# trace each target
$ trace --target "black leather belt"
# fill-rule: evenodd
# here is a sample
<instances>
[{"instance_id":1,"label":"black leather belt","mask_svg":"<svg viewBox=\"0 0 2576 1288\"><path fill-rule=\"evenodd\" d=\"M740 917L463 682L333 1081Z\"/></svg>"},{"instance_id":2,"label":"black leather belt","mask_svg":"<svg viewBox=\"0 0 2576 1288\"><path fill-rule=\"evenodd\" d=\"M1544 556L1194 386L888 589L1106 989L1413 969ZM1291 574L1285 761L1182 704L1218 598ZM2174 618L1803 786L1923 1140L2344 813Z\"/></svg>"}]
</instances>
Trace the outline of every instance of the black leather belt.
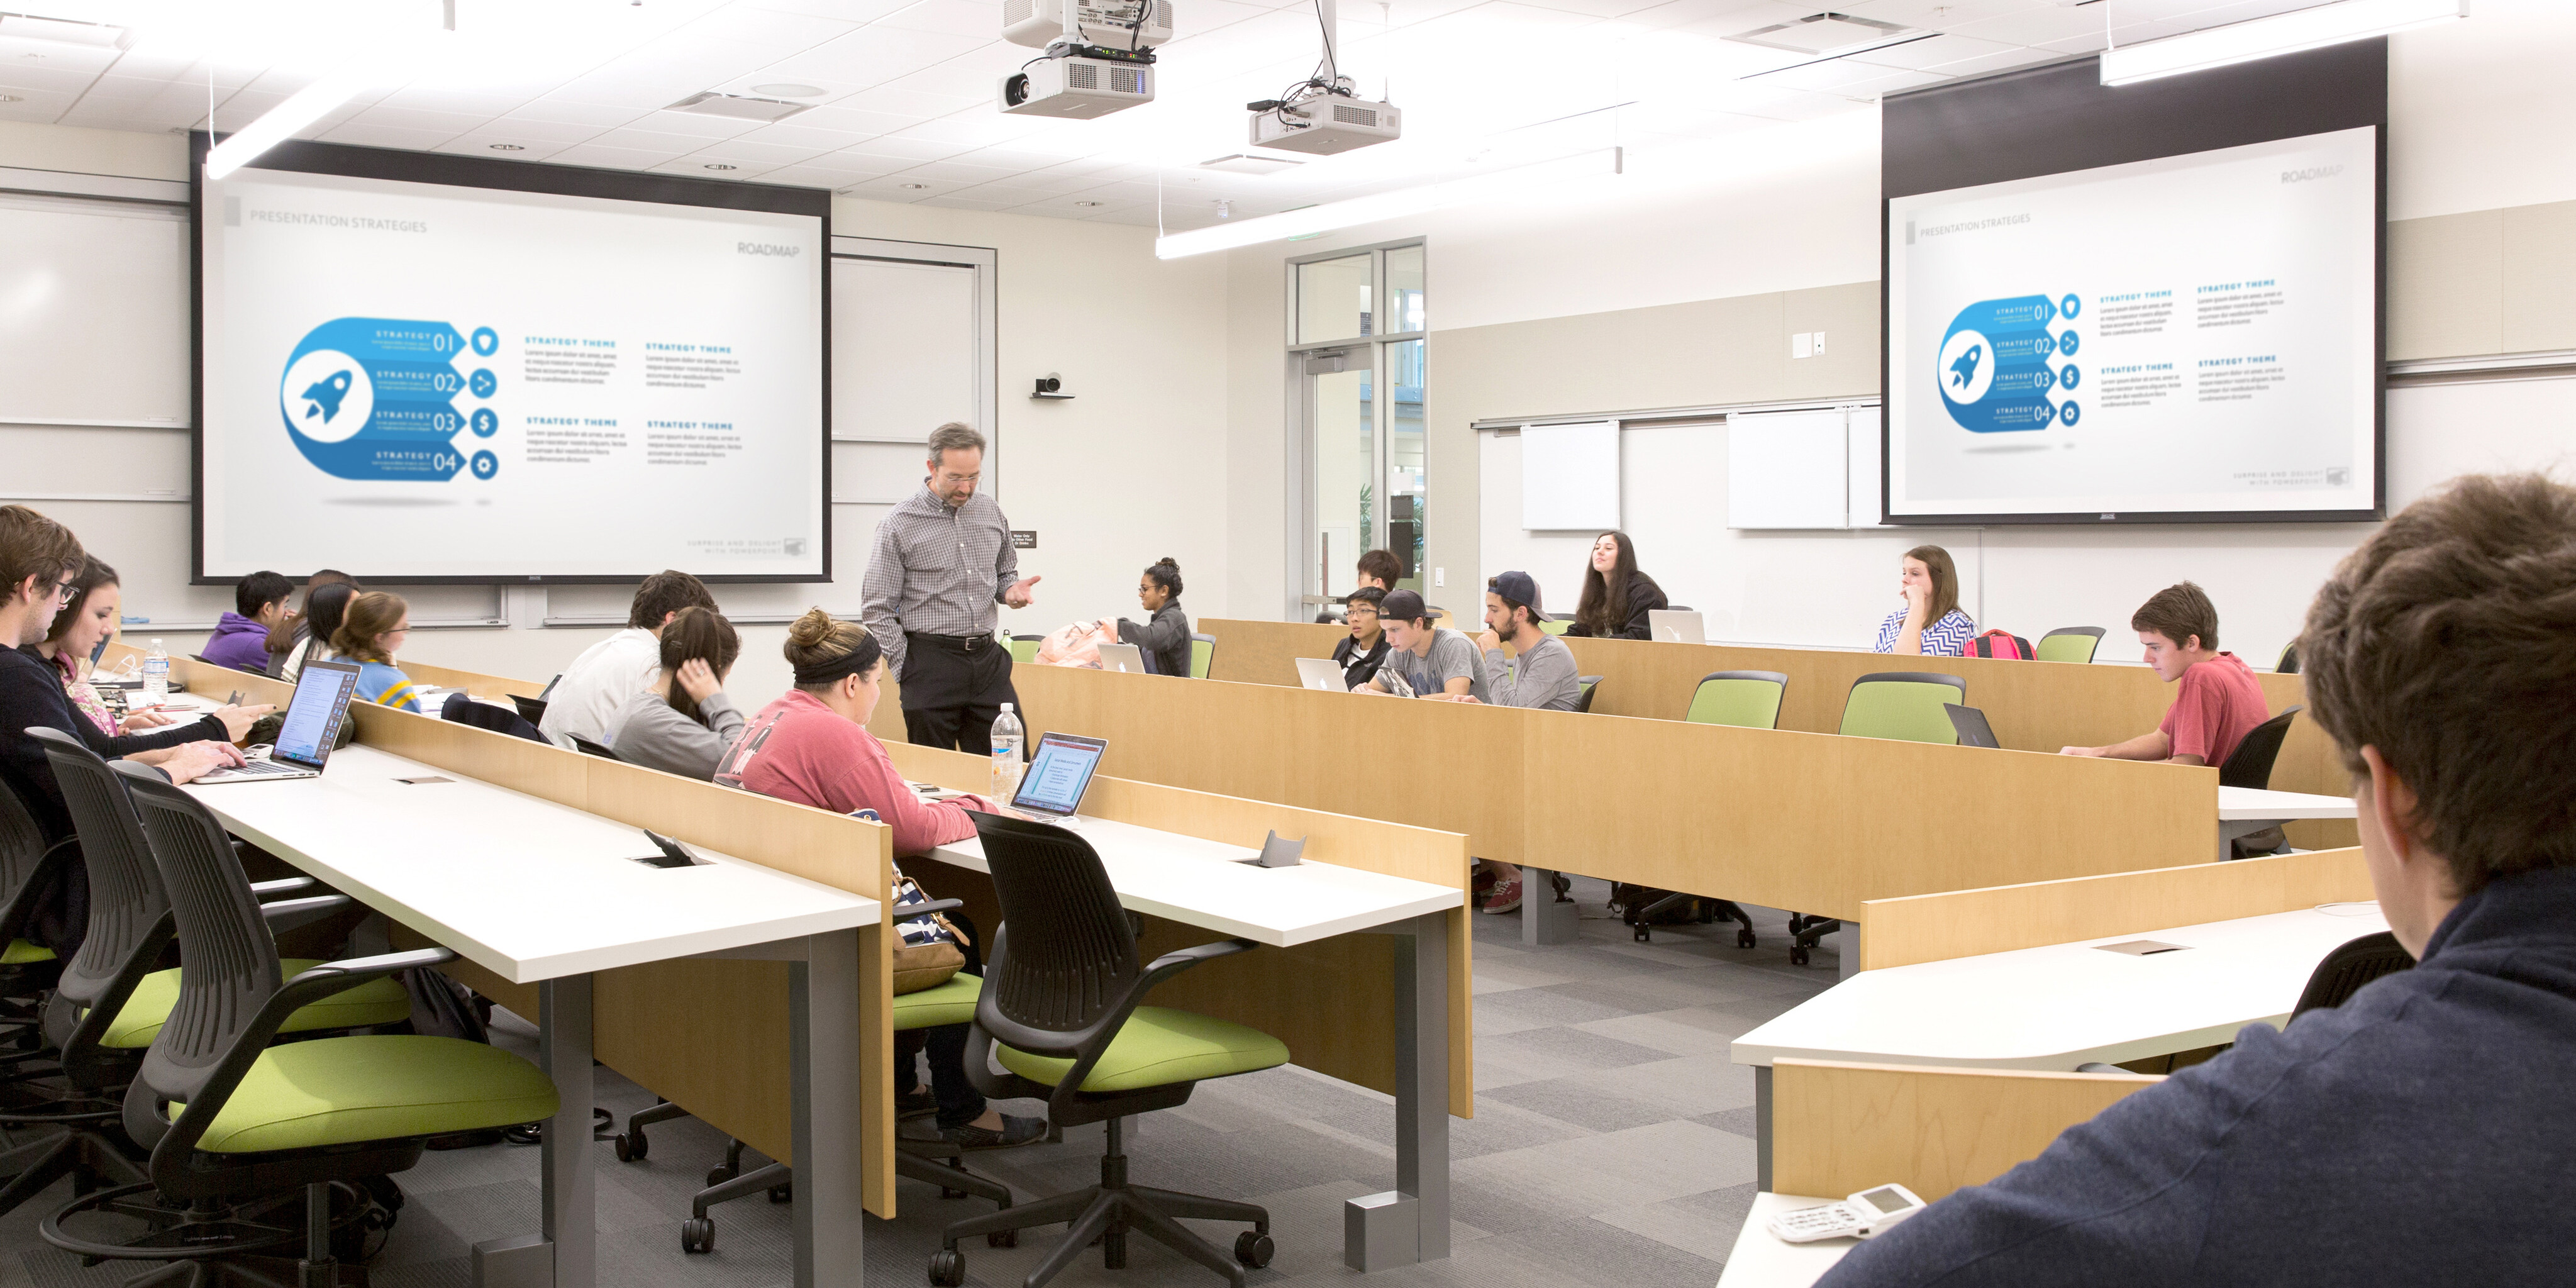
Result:
<instances>
[{"instance_id":1,"label":"black leather belt","mask_svg":"<svg viewBox=\"0 0 2576 1288\"><path fill-rule=\"evenodd\" d=\"M906 641L943 648L951 651L971 654L982 648L992 647L995 643L993 637L984 635L952 636L906 631Z\"/></svg>"}]
</instances>

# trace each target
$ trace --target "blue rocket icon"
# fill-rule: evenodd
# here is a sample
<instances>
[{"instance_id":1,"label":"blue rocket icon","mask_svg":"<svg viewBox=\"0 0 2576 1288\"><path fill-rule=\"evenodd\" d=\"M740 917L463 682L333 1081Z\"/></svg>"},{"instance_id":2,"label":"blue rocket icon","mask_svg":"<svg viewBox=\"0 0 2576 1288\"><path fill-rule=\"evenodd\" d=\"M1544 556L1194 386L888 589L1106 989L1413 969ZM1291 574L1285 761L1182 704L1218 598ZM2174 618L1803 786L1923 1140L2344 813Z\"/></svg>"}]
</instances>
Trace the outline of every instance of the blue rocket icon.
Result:
<instances>
[{"instance_id":1,"label":"blue rocket icon","mask_svg":"<svg viewBox=\"0 0 2576 1288\"><path fill-rule=\"evenodd\" d=\"M335 417L352 383L352 373L343 370L309 386L300 397L312 404L304 413L308 419L318 412L326 424Z\"/></svg>"},{"instance_id":2,"label":"blue rocket icon","mask_svg":"<svg viewBox=\"0 0 2576 1288\"><path fill-rule=\"evenodd\" d=\"M1952 380L1957 387L1964 389L1973 381L1976 369L1982 358L1982 345L1972 345L1951 365Z\"/></svg>"}]
</instances>

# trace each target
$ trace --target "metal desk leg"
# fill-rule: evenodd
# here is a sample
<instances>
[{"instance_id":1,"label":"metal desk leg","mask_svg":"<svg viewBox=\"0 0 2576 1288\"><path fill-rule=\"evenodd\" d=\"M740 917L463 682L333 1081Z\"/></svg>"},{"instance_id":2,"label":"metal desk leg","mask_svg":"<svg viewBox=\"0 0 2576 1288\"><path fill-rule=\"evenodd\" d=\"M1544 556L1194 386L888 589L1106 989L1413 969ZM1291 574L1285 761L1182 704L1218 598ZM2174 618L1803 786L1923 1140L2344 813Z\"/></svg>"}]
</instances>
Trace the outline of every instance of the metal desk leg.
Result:
<instances>
[{"instance_id":1,"label":"metal desk leg","mask_svg":"<svg viewBox=\"0 0 2576 1288\"><path fill-rule=\"evenodd\" d=\"M845 930L806 937L806 961L790 962L791 1086L795 1178L793 1276L794 1288L859 1288L863 1275L863 1238L860 1068L861 1064L857 931Z\"/></svg>"},{"instance_id":2,"label":"metal desk leg","mask_svg":"<svg viewBox=\"0 0 2576 1288\"><path fill-rule=\"evenodd\" d=\"M1448 1127L1449 913L1435 913L1415 918L1406 926L1385 928L1409 933L1410 943L1396 946L1397 1190L1349 1200L1345 1208L1345 1264L1364 1273L1415 1262L1447 1258L1451 1252Z\"/></svg>"},{"instance_id":3,"label":"metal desk leg","mask_svg":"<svg viewBox=\"0 0 2576 1288\"><path fill-rule=\"evenodd\" d=\"M1838 981L1851 979L1860 972L1862 959L1861 944L1863 933L1861 923L1844 918L1836 930L1838 959Z\"/></svg>"},{"instance_id":4,"label":"metal desk leg","mask_svg":"<svg viewBox=\"0 0 2576 1288\"><path fill-rule=\"evenodd\" d=\"M593 1149L593 979L586 972L540 983L541 1066L555 1084L560 1098L559 1111L544 1125L542 1143L543 1238L551 1245L554 1288L589 1288L596 1282L596 1209Z\"/></svg>"},{"instance_id":5,"label":"metal desk leg","mask_svg":"<svg viewBox=\"0 0 2576 1288\"><path fill-rule=\"evenodd\" d=\"M1571 899L1558 902L1553 883L1554 871L1523 866L1522 930L1524 943L1535 945L1550 945L1574 942L1580 937L1578 908Z\"/></svg>"},{"instance_id":6,"label":"metal desk leg","mask_svg":"<svg viewBox=\"0 0 2576 1288\"><path fill-rule=\"evenodd\" d=\"M1757 1146L1757 1189L1762 1192L1772 1192L1773 1174L1773 1066L1765 1064L1755 1066Z\"/></svg>"}]
</instances>

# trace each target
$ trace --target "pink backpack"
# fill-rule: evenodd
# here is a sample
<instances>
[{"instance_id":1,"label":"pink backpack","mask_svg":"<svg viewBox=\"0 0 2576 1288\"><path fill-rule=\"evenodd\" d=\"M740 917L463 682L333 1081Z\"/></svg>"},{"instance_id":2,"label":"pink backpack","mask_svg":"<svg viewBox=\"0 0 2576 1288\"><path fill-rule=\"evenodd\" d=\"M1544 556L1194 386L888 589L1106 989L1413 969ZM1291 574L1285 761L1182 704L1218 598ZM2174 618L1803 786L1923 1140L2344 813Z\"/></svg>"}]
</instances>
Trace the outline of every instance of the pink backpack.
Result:
<instances>
[{"instance_id":1,"label":"pink backpack","mask_svg":"<svg viewBox=\"0 0 2576 1288\"><path fill-rule=\"evenodd\" d=\"M1998 629L1985 632L1969 643L1963 651L1963 656L2032 660L2036 656L2028 641L2005 630Z\"/></svg>"},{"instance_id":2,"label":"pink backpack","mask_svg":"<svg viewBox=\"0 0 2576 1288\"><path fill-rule=\"evenodd\" d=\"M1107 618L1093 621L1073 623L1050 632L1041 641L1036 660L1039 664L1099 669L1101 665L1098 649L1101 644L1118 642L1115 622Z\"/></svg>"}]
</instances>

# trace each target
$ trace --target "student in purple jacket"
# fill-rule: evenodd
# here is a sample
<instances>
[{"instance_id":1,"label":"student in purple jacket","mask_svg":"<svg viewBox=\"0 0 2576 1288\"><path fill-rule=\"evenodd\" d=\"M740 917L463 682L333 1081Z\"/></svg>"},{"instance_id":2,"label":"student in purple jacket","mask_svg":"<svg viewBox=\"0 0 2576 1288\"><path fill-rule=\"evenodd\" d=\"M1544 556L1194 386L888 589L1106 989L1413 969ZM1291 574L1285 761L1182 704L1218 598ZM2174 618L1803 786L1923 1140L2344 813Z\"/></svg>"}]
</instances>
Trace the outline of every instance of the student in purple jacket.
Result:
<instances>
[{"instance_id":1,"label":"student in purple jacket","mask_svg":"<svg viewBox=\"0 0 2576 1288\"><path fill-rule=\"evenodd\" d=\"M276 572L263 570L242 578L236 585L236 610L224 613L200 655L213 664L264 675L269 665L268 642L272 631L286 628L291 618L287 605L294 588L290 581Z\"/></svg>"}]
</instances>

